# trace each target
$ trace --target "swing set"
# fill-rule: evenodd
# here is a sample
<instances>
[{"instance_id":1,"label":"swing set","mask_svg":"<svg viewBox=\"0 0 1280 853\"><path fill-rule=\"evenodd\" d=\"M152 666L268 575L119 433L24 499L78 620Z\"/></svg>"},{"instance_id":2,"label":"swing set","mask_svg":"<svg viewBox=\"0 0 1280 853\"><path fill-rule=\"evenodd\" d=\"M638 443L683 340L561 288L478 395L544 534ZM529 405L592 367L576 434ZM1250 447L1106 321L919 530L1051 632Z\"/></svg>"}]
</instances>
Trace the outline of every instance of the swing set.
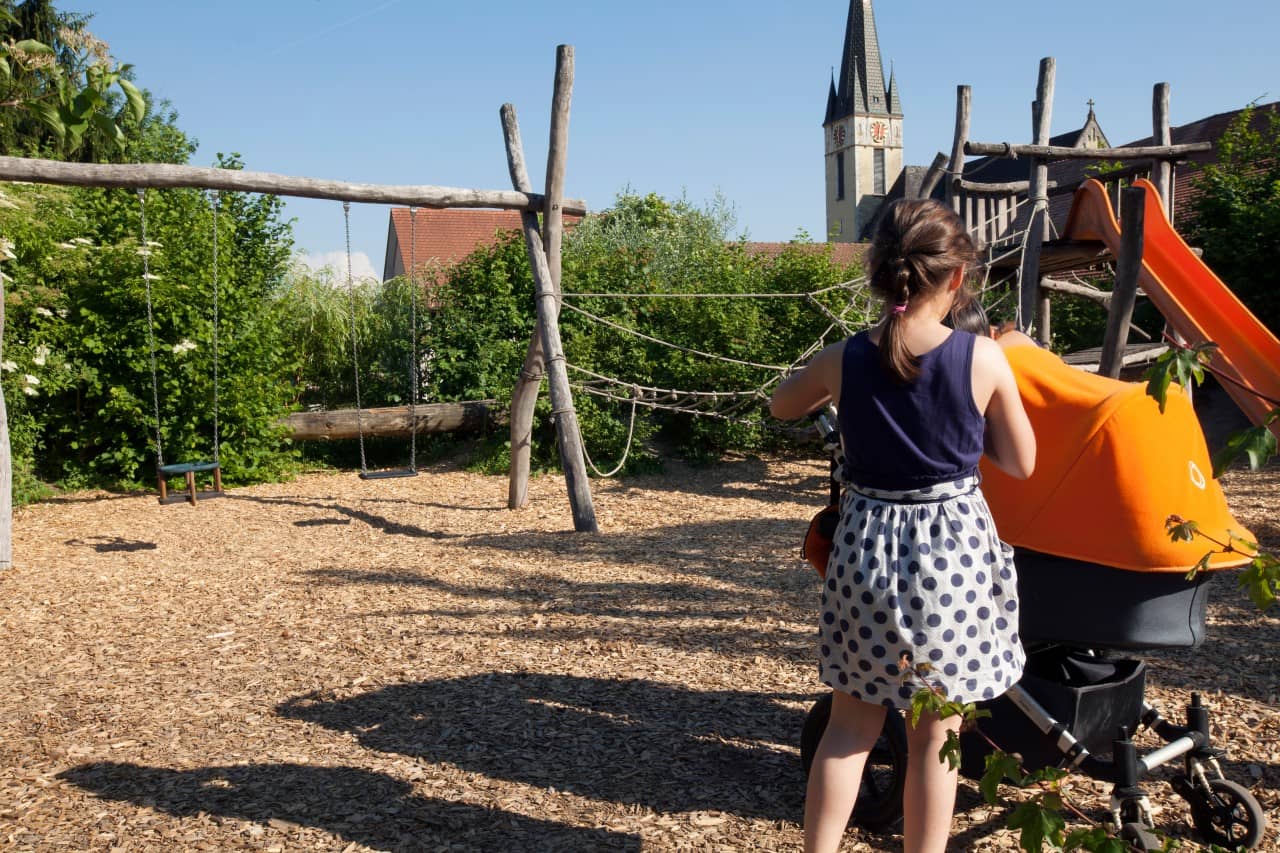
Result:
<instances>
[{"instance_id":1,"label":"swing set","mask_svg":"<svg viewBox=\"0 0 1280 853\"><path fill-rule=\"evenodd\" d=\"M162 414L160 406L152 286L153 276L150 269L151 244L147 237L146 206L145 189L139 187L138 192L141 241L139 252L143 260L143 277L147 314L147 328L155 436L157 476L160 503L164 504L186 500L195 505L198 496L217 497L224 495L221 479L219 424L219 356L218 339L219 317L219 221L220 199L218 191L210 191L213 214L212 257L212 345L213 359L212 406L213 411L212 460L165 463L162 430ZM212 473L214 490L201 493L196 490L196 473ZM169 496L168 491L168 479L178 476L185 477L186 494Z\"/></svg>"},{"instance_id":2,"label":"swing set","mask_svg":"<svg viewBox=\"0 0 1280 853\"><path fill-rule=\"evenodd\" d=\"M537 330L530 344L530 358L544 362L575 529L589 533L598 530L585 469L582 446L558 328L560 253L564 214L586 215L586 202L564 196L569 111L573 79L573 47L560 44L557 49L545 194L534 192L528 179L514 108L508 103L500 112L513 189L497 190L425 185L391 185L356 183L251 171L156 163L126 164L72 163L37 158L0 156L0 180L56 185L132 189L139 193L144 284L146 293L158 488L162 504L170 502L168 479L184 476L187 492L173 502L222 494L218 397L218 261L216 243L213 265L214 326L213 429L212 460L164 462L164 417L160 402L150 252L145 233L145 189L193 188L207 191L242 192L343 201L348 210L351 202L437 208L483 208L519 211L536 289ZM513 400L511 423L513 455L511 495L527 495L527 465L520 465L520 447L527 454L533 408L543 371L521 373L518 407ZM364 449L365 415L362 399L356 400L357 436L360 441L362 479L383 479L416 475L417 389L417 297L415 281L411 319L413 351L409 466L370 471ZM433 431L448 431L449 426L487 415L487 400L460 404L431 404ZM11 563L12 513L0 494L0 569ZM4 475L8 460L7 447L0 441L0 492L11 491ZM195 474L212 474L214 492L198 493ZM353 340L353 367L357 383L360 369L358 343ZM348 284L353 288L348 235ZM524 498L510 504L516 509Z\"/></svg>"},{"instance_id":3,"label":"swing set","mask_svg":"<svg viewBox=\"0 0 1280 853\"><path fill-rule=\"evenodd\" d=\"M419 391L419 374L417 320L416 233L415 221L416 207L409 206L411 236L409 273L410 285L410 352L408 365L410 442L410 457L407 467L370 470L367 463L360 386L360 368L357 320L358 307L352 270L350 231L350 201L343 201L347 286L350 302L351 340L357 432L360 463L360 479L374 480L417 477L416 454L417 417L416 406Z\"/></svg>"},{"instance_id":4,"label":"swing set","mask_svg":"<svg viewBox=\"0 0 1280 853\"><path fill-rule=\"evenodd\" d=\"M224 496L221 475L219 422L220 389L219 360L219 228L220 194L215 190L210 193L213 213L212 260L212 348L213 356L212 413L213 419L212 460L165 463L162 425L164 418L160 404L156 338L152 284L156 277L151 273L150 260L152 249L147 233L145 189L138 189L141 248L146 308L150 374L157 460L156 466L159 502L163 504L186 501L194 505L200 497L208 498ZM408 368L410 440L410 452L407 467L370 469L367 460L360 385L359 337L357 319L358 309L352 265L350 234L350 201L343 201L346 256L346 275L350 306L351 341L357 430L360 464L359 477L365 480L417 477L416 452L417 414L416 405L419 394L418 353L418 284L416 278L416 232L410 240L410 351ZM196 474L211 473L213 482L212 491L197 491ZM168 481L179 476L185 479L185 494L169 495ZM418 208L410 206L409 210L412 232Z\"/></svg>"}]
</instances>

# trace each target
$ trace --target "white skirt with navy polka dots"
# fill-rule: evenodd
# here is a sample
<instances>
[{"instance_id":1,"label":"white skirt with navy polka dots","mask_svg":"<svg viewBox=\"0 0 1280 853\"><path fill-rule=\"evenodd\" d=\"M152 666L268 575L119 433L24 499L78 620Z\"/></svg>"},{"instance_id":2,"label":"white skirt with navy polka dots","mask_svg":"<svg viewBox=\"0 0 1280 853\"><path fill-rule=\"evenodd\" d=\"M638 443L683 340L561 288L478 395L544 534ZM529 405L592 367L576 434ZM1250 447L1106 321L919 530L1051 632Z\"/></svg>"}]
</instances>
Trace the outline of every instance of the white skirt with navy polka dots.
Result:
<instances>
[{"instance_id":1,"label":"white skirt with navy polka dots","mask_svg":"<svg viewBox=\"0 0 1280 853\"><path fill-rule=\"evenodd\" d=\"M856 487L846 488L823 591L820 624L820 679L829 686L867 702L907 710L916 691L931 685L952 701L967 702L996 698L1019 680L1026 657L1018 636L1018 602L1012 549L999 539L976 476L912 491L887 491Z\"/></svg>"}]
</instances>

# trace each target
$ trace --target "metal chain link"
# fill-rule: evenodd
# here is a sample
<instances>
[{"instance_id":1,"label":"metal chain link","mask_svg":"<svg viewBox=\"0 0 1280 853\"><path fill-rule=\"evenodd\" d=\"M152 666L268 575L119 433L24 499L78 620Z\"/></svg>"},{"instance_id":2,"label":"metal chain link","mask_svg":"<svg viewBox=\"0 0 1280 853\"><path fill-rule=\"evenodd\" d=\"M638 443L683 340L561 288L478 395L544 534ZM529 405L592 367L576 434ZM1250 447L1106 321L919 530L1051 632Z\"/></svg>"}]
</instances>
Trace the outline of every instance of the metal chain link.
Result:
<instances>
[{"instance_id":1,"label":"metal chain link","mask_svg":"<svg viewBox=\"0 0 1280 853\"><path fill-rule=\"evenodd\" d=\"M213 461L215 465L220 465L219 402L219 236L219 224L220 192L212 189L213 217L213 332L212 336L213 352Z\"/></svg>"},{"instance_id":2,"label":"metal chain link","mask_svg":"<svg viewBox=\"0 0 1280 853\"><path fill-rule=\"evenodd\" d=\"M357 321L356 319L357 307L352 271L350 228L350 202L344 201L343 205L346 248L347 282L351 308L351 336L353 359L355 400L361 474L367 474L367 467L362 422L361 402L360 397Z\"/></svg>"},{"instance_id":3,"label":"metal chain link","mask_svg":"<svg viewBox=\"0 0 1280 853\"><path fill-rule=\"evenodd\" d=\"M145 190L140 188L136 191L139 201L141 241L140 253L143 259L143 277L145 288L147 315L147 331L149 347L151 380L156 439L157 459L157 470L164 468L161 428L161 416L158 398L158 384L151 279L149 260L150 248L147 237Z\"/></svg>"},{"instance_id":4,"label":"metal chain link","mask_svg":"<svg viewBox=\"0 0 1280 853\"><path fill-rule=\"evenodd\" d=\"M416 267L416 208L410 206L409 210L411 230L410 268L409 273L411 320L410 339L411 346L410 359L411 394L409 406L411 443L410 470L416 473L416 436L417 432L416 405L419 392L419 367L417 342L417 290Z\"/></svg>"}]
</instances>

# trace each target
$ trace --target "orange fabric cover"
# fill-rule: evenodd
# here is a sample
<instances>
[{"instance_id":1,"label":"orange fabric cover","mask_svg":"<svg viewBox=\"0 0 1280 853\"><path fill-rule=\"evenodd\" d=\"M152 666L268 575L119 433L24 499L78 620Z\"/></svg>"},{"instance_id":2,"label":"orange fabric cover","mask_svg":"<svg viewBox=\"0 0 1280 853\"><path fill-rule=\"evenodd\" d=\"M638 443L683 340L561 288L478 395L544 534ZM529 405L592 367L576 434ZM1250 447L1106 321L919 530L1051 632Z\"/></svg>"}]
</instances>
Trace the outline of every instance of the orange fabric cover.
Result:
<instances>
[{"instance_id":1,"label":"orange fabric cover","mask_svg":"<svg viewBox=\"0 0 1280 853\"><path fill-rule=\"evenodd\" d=\"M1002 539L1013 545L1064 557L1135 571L1185 572L1216 546L1205 539L1172 543L1164 525L1172 514L1198 522L1201 531L1225 543L1227 530L1252 542L1254 537L1232 517L1219 484L1212 477L1212 464L1201 429L1186 393L1171 385L1164 414L1145 392L1145 385L1112 380L1071 367L1054 354L1029 344L1005 349L1037 439L1036 468L1031 478L1022 482L1005 475L985 457L982 463L983 488ZM1236 554L1218 554L1210 563L1211 569L1239 566L1248 560Z\"/></svg>"}]
</instances>

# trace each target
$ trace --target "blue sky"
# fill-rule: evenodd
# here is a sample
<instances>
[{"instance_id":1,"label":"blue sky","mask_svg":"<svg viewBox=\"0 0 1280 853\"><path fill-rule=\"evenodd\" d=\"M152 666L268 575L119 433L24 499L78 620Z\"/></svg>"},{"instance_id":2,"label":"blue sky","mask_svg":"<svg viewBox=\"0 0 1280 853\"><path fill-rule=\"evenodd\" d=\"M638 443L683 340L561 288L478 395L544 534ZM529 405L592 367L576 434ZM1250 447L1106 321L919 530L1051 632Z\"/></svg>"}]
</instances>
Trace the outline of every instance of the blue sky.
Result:
<instances>
[{"instance_id":1,"label":"blue sky","mask_svg":"<svg viewBox=\"0 0 1280 853\"><path fill-rule=\"evenodd\" d=\"M497 110L506 101L517 107L533 184L542 185L556 44L575 46L576 76L570 125L567 192L600 210L624 188L705 202L719 192L735 207L739 231L756 240L788 240L802 230L818 237L824 231L822 120L831 69L840 62L847 1L778 2L710 0L634 4L564 0L560 3L300 0L61 0L61 9L94 13L91 29L110 44L115 58L135 65L137 82L177 108L180 127L201 143L192 164L210 165L218 152L240 152L248 169L351 181L506 189L509 184ZM1104 131L1117 145L1151 133L1151 85L1168 81L1174 125L1280 96L1280 4L1273 0L1134 2L1078 0L1072 4L971 2L961 9L935 0L881 0L875 9L886 75L892 62L902 92L906 162L923 165L952 144L956 84L973 86L973 138L983 141L1028 141L1038 62L1045 55L1058 59L1053 133L1081 126L1091 97ZM340 258L343 247L342 209L338 202L289 200L298 246L315 260ZM385 206L352 205L352 247L380 274L389 219Z\"/></svg>"}]
</instances>

